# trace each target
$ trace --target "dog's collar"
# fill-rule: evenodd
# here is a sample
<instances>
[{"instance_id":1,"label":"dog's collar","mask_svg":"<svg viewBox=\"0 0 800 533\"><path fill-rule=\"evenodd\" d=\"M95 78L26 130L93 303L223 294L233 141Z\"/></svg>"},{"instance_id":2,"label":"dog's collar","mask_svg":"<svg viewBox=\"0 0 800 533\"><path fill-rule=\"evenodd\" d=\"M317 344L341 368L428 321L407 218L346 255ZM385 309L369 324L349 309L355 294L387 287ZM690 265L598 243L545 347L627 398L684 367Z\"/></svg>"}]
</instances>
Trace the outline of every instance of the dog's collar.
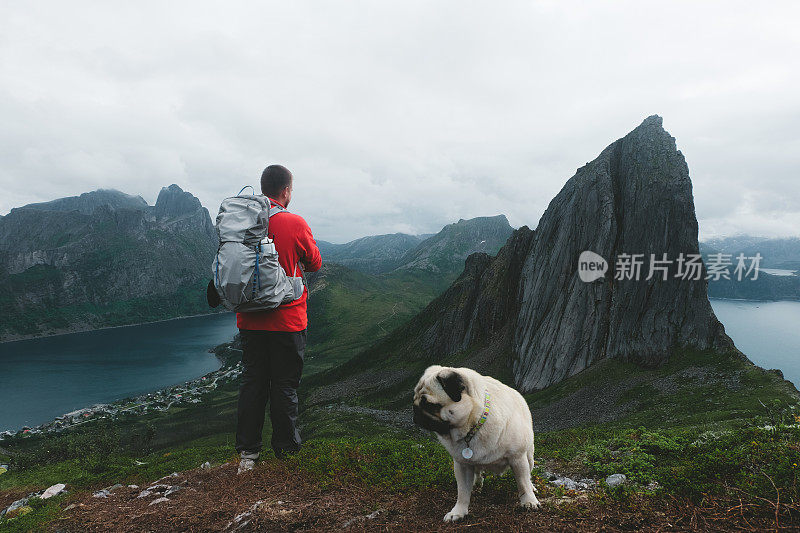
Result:
<instances>
[{"instance_id":1,"label":"dog's collar","mask_svg":"<svg viewBox=\"0 0 800 533\"><path fill-rule=\"evenodd\" d=\"M487 390L485 393L484 411L478 421L474 424L464 438L464 440L468 447L470 442L474 437L475 435L485 422L488 416L490 408L491 403L491 399L490 395Z\"/></svg>"}]
</instances>

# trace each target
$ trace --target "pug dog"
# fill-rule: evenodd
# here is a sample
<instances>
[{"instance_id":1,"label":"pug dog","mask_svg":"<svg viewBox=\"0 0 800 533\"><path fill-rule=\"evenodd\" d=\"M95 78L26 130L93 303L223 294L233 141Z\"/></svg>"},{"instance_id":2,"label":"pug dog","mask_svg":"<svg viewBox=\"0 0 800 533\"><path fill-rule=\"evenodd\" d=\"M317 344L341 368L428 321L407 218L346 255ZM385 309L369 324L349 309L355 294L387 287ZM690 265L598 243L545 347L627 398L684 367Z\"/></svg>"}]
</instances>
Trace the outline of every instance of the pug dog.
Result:
<instances>
[{"instance_id":1,"label":"pug dog","mask_svg":"<svg viewBox=\"0 0 800 533\"><path fill-rule=\"evenodd\" d=\"M529 407L520 393L491 377L482 375L472 369L432 366L427 368L414 389L413 408L414 423L422 428L433 432L453 458L458 494L456 503L452 510L444 516L444 521L458 521L467 515L473 486L482 484L484 471L500 474L510 467L516 479L521 507L528 509L538 509L540 504L535 495L536 490L531 480L534 452L534 435Z\"/></svg>"}]
</instances>

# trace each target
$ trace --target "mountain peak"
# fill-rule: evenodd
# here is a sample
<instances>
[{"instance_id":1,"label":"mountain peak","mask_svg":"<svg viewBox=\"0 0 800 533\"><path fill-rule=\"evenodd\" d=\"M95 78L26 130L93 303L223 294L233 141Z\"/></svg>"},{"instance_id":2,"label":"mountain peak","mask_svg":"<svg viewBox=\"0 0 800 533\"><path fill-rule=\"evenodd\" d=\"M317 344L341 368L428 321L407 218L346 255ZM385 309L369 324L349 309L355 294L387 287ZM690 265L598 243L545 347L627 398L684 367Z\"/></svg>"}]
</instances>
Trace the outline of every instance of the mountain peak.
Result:
<instances>
[{"instance_id":1,"label":"mountain peak","mask_svg":"<svg viewBox=\"0 0 800 533\"><path fill-rule=\"evenodd\" d=\"M661 116L655 114L645 118L639 127L646 126L650 126L663 127L663 120Z\"/></svg>"},{"instance_id":2,"label":"mountain peak","mask_svg":"<svg viewBox=\"0 0 800 533\"><path fill-rule=\"evenodd\" d=\"M451 225L451 226L458 225L478 225L497 224L510 227L507 217L503 214L498 214L500 215L475 217L471 219L459 219L457 223Z\"/></svg>"},{"instance_id":3,"label":"mountain peak","mask_svg":"<svg viewBox=\"0 0 800 533\"><path fill-rule=\"evenodd\" d=\"M176 217L185 214L193 213L202 208L199 199L190 193L182 190L177 184L171 184L170 186L162 188L158 196L154 209L154 214L158 217Z\"/></svg>"},{"instance_id":4,"label":"mountain peak","mask_svg":"<svg viewBox=\"0 0 800 533\"><path fill-rule=\"evenodd\" d=\"M506 241L513 231L504 214L494 216L480 217L466 220L461 219L456 223L447 225L437 234L423 241L416 247L408 252L402 260L399 268L404 270L413 269L435 272L460 272L463 268L465 259L474 252L484 252L494 255Z\"/></svg>"},{"instance_id":5,"label":"mountain peak","mask_svg":"<svg viewBox=\"0 0 800 533\"><path fill-rule=\"evenodd\" d=\"M649 366L664 363L677 350L737 351L709 304L704 270L698 279L676 277L678 255L698 254L698 228L688 168L672 137L661 126L661 117L653 116L604 149L598 157L577 171L550 203L534 232L524 227L516 230L494 258L481 254L471 255L461 276L421 313L376 349L395 353L402 357L439 361L463 352L468 358L461 363L476 368L495 368L500 361L508 365L518 390L529 392L555 384L606 358L617 358ZM437 265L431 260L442 233L464 234L464 242L475 242L463 223L451 225L421 245L412 264ZM592 251L606 261L608 270L594 282L581 281L578 261L583 251ZM615 268L621 254L640 254L643 259L639 277L617 279ZM668 260L666 280L657 271L647 280L650 253L660 260L665 253Z\"/></svg>"},{"instance_id":6,"label":"mountain peak","mask_svg":"<svg viewBox=\"0 0 800 533\"><path fill-rule=\"evenodd\" d=\"M624 137L607 146L596 159L578 171L551 202L542 217L520 281L520 309L513 343L515 355L513 367L518 385L525 390L540 389L574 374L603 358L618 358L649 365L664 363L676 347L693 347L701 350L733 347L708 302L706 279L678 279L675 262L680 254L698 254L698 229L689 174L684 157L675 147L675 140L662 127L661 117L653 115ZM670 261L665 279L658 273L647 280L649 263L643 263L641 277L616 279L614 269L618 258L627 254L640 254L649 261L651 254ZM596 283L583 283L577 274L579 256L588 249L608 261L609 272Z\"/></svg>"}]
</instances>

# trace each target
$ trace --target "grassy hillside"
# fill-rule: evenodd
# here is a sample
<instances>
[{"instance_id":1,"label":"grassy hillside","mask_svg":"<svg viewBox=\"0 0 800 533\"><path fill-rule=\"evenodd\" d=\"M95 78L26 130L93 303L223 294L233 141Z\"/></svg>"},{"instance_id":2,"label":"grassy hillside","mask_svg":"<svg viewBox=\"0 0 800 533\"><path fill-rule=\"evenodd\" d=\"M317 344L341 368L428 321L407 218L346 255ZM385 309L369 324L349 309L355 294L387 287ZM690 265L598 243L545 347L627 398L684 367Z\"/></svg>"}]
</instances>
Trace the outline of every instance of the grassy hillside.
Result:
<instances>
[{"instance_id":1,"label":"grassy hillside","mask_svg":"<svg viewBox=\"0 0 800 533\"><path fill-rule=\"evenodd\" d=\"M495 217L484 217L461 221L447 226L439 233L423 241L404 255L398 267L395 255L389 254L394 266L388 271L373 273L365 272L357 266L347 266L336 263L336 258L346 253L347 265L357 265L359 261L375 261L376 248L369 244L378 240L377 253L396 245L397 235L360 239L346 245L335 245L347 249L330 259L324 255L322 271L308 275L310 289L307 363L315 370L336 367L373 345L414 316L438 295L449 287L463 271L466 257L477 249L495 254L503 245L512 231L504 215ZM409 239L400 239L407 245Z\"/></svg>"},{"instance_id":2,"label":"grassy hillside","mask_svg":"<svg viewBox=\"0 0 800 533\"><path fill-rule=\"evenodd\" d=\"M621 512L639 515L655 505L676 521L679 507L693 509L699 519L708 520L739 504L745 521L761 524L797 524L800 452L796 390L773 372L761 370L734 354L682 353L662 368L649 369L618 361L607 361L554 386L527 396L536 426L536 478L545 511L518 518L530 527L539 520L563 517L565 497L572 512L589 519ZM94 506L88 492L117 483L145 484L175 471L191 470L207 460L216 465L232 460L236 385L231 383L204 398L202 403L139 418L104 421L60 435L30 437L2 445L0 460L12 468L0 477L0 505L19 495L60 482L68 482L72 495L49 502L34 502L33 512L16 523L7 521L2 525L20 531L54 520L70 519L78 510L64 512L67 503L80 501ZM306 397L301 415L305 449L288 463L291 471L320 486L320 495L333 494L344 484L381 497L384 505L402 502L424 491L436 491L438 501L455 497L449 456L431 437L410 426L408 384L417 378L417 368L407 368L410 378L387 391L388 399L368 395L312 405ZM587 499L575 499L575 494L547 483L545 470L598 479L613 473L624 473L630 481L618 489L602 488ZM508 475L490 480L484 493L476 496L476 520L493 520L513 504L514 482ZM416 500L414 515L432 516L430 502ZM262 471L265 476L285 466L267 459ZM594 423L575 415L588 410ZM304 381L304 394L318 392ZM270 426L267 421L265 442L269 441ZM492 505L493 511L481 511L483 505ZM437 527L439 516L426 527Z\"/></svg>"},{"instance_id":3,"label":"grassy hillside","mask_svg":"<svg viewBox=\"0 0 800 533\"><path fill-rule=\"evenodd\" d=\"M324 264L320 272L309 275L310 287L307 364L315 370L334 367L344 362L374 343L414 315L437 295L445 281L441 276L415 276L405 272L374 275L364 273L336 264Z\"/></svg>"},{"instance_id":4,"label":"grassy hillside","mask_svg":"<svg viewBox=\"0 0 800 533\"><path fill-rule=\"evenodd\" d=\"M267 529L334 528L343 524L330 522L331 514L292 506L308 497L358 516L389 508L388 517L375 527L435 529L455 494L451 459L431 436L411 425L410 392L423 369L430 364L470 366L510 384L508 338L500 332L480 338L467 348L433 360L413 342L425 332L426 317L454 311L428 304L423 314L415 315L445 284L443 278L403 270L373 276L331 263L313 278L308 358L301 390L301 431L306 443L300 455L280 463L265 449L266 463L247 480L233 475L237 383L228 383L203 397L201 403L176 406L165 412L96 421L62 433L15 438L0 445L0 462L11 468L0 476L0 506L58 482L68 483L71 494L44 501L31 500L29 515L0 522L0 526L14 532L47 527L78 531L86 527L106 528L120 497L105 502L91 497L92 491L115 484L147 484L171 473L194 469L206 461L220 466L207 474L188 472L177 477L202 482L174 497L184 511L184 528L225 524L266 494L289 501L280 515L256 515L254 524ZM627 529L702 527L787 527L800 525L800 445L800 413L797 390L777 372L760 369L736 351L724 353L677 350L661 367L649 368L611 358L552 386L526 396L536 428L535 479L545 506L538 514L509 514L516 488L510 475L489 479L466 525L498 529L568 528ZM600 488L586 495L548 483L549 471L598 480ZM163 524L175 519L169 506L151 508L129 491L129 506L141 519ZM603 484L606 475L624 473L629 481L612 489ZM467 272L452 288L454 299L460 286L474 282ZM269 420L264 427L264 442L269 442ZM217 502L203 508L204 500Z\"/></svg>"}]
</instances>

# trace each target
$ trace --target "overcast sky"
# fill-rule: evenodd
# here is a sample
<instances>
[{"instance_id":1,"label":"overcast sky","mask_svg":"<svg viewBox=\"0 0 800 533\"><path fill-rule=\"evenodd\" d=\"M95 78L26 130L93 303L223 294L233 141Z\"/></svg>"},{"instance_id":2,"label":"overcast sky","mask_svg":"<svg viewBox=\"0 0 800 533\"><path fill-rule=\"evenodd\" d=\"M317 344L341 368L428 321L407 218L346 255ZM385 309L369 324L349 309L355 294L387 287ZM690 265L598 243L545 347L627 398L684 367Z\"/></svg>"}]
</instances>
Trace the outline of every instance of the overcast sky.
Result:
<instances>
[{"instance_id":1,"label":"overcast sky","mask_svg":"<svg viewBox=\"0 0 800 533\"><path fill-rule=\"evenodd\" d=\"M554 2L383 1L206 3L194 2L3 2L0 13L0 215L19 205L107 187L141 195L152 205L161 187L174 182L198 196L214 217L221 199L257 181L265 164L282 162L296 175L292 210L306 217L318 239L342 242L365 235L392 232L427 233L462 218L505 213L513 226L535 226L548 203L574 171L652 114L659 114L688 160L702 238L740 233L774 236L800 235L800 5L796 2L607 2Z\"/></svg>"}]
</instances>

